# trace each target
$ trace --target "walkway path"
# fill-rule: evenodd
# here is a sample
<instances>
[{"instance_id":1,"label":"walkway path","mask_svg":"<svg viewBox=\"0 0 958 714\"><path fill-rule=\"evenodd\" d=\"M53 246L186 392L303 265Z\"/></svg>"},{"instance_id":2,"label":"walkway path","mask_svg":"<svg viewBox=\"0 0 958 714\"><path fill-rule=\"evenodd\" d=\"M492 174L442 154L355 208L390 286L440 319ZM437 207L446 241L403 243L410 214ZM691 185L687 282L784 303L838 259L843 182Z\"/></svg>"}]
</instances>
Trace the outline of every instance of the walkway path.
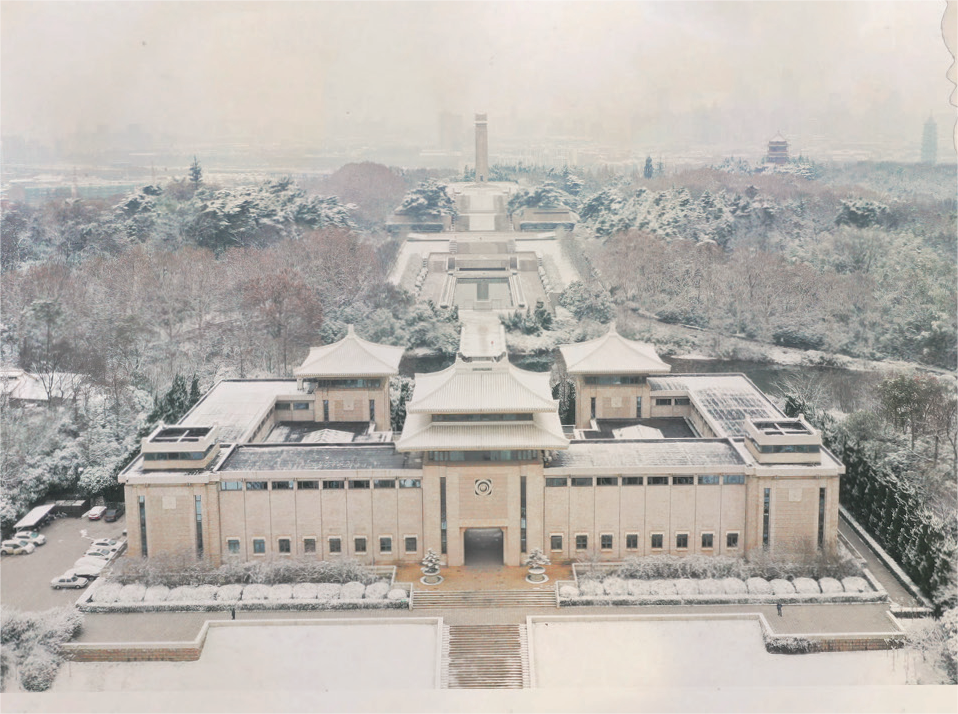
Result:
<instances>
[{"instance_id":1,"label":"walkway path","mask_svg":"<svg viewBox=\"0 0 958 714\"><path fill-rule=\"evenodd\" d=\"M897 604L903 607L914 608L923 607L923 603L917 600L900 582L882 561L858 535L855 530L841 517L839 523L839 533L848 540L851 545L865 561L867 567L888 593L890 598Z\"/></svg>"}]
</instances>

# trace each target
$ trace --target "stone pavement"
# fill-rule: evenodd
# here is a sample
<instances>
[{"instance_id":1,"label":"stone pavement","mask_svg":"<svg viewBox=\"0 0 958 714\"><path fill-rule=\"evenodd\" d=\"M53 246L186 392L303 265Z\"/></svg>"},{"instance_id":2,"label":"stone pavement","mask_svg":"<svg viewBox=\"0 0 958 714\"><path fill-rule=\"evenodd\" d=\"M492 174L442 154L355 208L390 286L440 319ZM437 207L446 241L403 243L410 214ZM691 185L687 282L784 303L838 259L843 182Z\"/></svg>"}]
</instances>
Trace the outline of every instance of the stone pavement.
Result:
<instances>
[{"instance_id":1,"label":"stone pavement","mask_svg":"<svg viewBox=\"0 0 958 714\"><path fill-rule=\"evenodd\" d=\"M899 581L880 559L858 535L855 531L842 517L839 522L839 532L845 538L864 560L868 569L887 591L891 599L897 604L903 607L915 608L923 606Z\"/></svg>"}]
</instances>

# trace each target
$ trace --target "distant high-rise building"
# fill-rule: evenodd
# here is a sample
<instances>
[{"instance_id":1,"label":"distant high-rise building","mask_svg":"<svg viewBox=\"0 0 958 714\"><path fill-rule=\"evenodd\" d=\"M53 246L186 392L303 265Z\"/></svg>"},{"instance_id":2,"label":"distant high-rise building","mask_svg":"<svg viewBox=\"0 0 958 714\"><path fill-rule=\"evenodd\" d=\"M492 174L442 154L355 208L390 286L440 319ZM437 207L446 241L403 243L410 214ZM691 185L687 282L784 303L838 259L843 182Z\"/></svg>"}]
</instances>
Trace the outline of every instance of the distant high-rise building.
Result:
<instances>
[{"instance_id":1,"label":"distant high-rise building","mask_svg":"<svg viewBox=\"0 0 958 714\"><path fill-rule=\"evenodd\" d=\"M487 182L489 178L488 145L487 120L487 114L475 114L475 135L476 157L475 182Z\"/></svg>"},{"instance_id":2,"label":"distant high-rise building","mask_svg":"<svg viewBox=\"0 0 958 714\"><path fill-rule=\"evenodd\" d=\"M770 163L780 165L787 164L789 158L788 151L788 142L779 133L775 137L768 142L768 147L767 154L765 158L766 163Z\"/></svg>"},{"instance_id":3,"label":"distant high-rise building","mask_svg":"<svg viewBox=\"0 0 958 714\"><path fill-rule=\"evenodd\" d=\"M930 115L924 125L922 137L921 152L921 163L933 165L936 163L937 155L937 141L938 135L937 124Z\"/></svg>"}]
</instances>

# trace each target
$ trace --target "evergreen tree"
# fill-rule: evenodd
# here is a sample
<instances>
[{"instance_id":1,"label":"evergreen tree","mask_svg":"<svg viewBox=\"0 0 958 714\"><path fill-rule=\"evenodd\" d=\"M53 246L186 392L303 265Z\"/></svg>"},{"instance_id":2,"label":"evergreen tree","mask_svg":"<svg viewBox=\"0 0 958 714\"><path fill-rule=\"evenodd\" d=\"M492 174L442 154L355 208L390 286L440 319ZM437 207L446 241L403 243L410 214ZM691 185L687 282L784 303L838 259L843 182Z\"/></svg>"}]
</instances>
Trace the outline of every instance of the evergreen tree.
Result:
<instances>
[{"instance_id":1,"label":"evergreen tree","mask_svg":"<svg viewBox=\"0 0 958 714\"><path fill-rule=\"evenodd\" d=\"M651 179L654 174L654 169L652 160L650 155L648 156L645 162L643 174L646 179Z\"/></svg>"},{"instance_id":2,"label":"evergreen tree","mask_svg":"<svg viewBox=\"0 0 958 714\"><path fill-rule=\"evenodd\" d=\"M189 179L195 190L202 182L202 169L195 155L189 170Z\"/></svg>"}]
</instances>

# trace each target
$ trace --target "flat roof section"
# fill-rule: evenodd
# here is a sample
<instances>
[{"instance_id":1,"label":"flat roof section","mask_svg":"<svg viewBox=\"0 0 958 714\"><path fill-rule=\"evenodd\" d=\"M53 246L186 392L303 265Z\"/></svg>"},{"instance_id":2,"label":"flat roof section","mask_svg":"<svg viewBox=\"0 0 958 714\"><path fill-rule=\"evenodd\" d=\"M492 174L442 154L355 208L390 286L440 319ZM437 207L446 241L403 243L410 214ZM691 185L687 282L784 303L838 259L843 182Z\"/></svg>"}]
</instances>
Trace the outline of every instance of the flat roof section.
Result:
<instances>
[{"instance_id":1,"label":"flat roof section","mask_svg":"<svg viewBox=\"0 0 958 714\"><path fill-rule=\"evenodd\" d=\"M421 469L421 460L397 452L393 446L325 446L324 445L249 445L236 447L218 470L222 472L293 471L380 470Z\"/></svg>"},{"instance_id":2,"label":"flat roof section","mask_svg":"<svg viewBox=\"0 0 958 714\"><path fill-rule=\"evenodd\" d=\"M720 435L734 437L746 435L744 423L747 419L756 420L779 420L787 418L748 378L740 374L676 374L678 375L648 377L648 382L654 399L657 392L684 392L705 415L712 426Z\"/></svg>"},{"instance_id":3,"label":"flat roof section","mask_svg":"<svg viewBox=\"0 0 958 714\"><path fill-rule=\"evenodd\" d=\"M681 417L665 418L631 419L602 419L596 420L597 430L581 430L584 439L654 439L658 438L669 439L693 438L697 436L690 427L686 419Z\"/></svg>"},{"instance_id":4,"label":"flat roof section","mask_svg":"<svg viewBox=\"0 0 958 714\"><path fill-rule=\"evenodd\" d=\"M193 408L179 423L178 426L220 426L220 443L238 443L245 440L248 431L252 430L271 406L277 396L298 394L295 380L225 380L216 384Z\"/></svg>"},{"instance_id":5,"label":"flat roof section","mask_svg":"<svg viewBox=\"0 0 958 714\"><path fill-rule=\"evenodd\" d=\"M662 440L618 440L609 442L581 441L573 442L566 451L556 453L546 468L546 475L549 471L570 468L606 468L610 474L620 473L624 469L635 467L650 467L667 469L677 467L700 467L711 468L724 466L735 467L745 466L745 462L735 448L726 440Z\"/></svg>"},{"instance_id":6,"label":"flat roof section","mask_svg":"<svg viewBox=\"0 0 958 714\"><path fill-rule=\"evenodd\" d=\"M365 441L370 442L378 442L385 441L391 432L369 432L370 423L366 422L298 422L285 421L276 424L263 441L267 443L344 443Z\"/></svg>"}]
</instances>

